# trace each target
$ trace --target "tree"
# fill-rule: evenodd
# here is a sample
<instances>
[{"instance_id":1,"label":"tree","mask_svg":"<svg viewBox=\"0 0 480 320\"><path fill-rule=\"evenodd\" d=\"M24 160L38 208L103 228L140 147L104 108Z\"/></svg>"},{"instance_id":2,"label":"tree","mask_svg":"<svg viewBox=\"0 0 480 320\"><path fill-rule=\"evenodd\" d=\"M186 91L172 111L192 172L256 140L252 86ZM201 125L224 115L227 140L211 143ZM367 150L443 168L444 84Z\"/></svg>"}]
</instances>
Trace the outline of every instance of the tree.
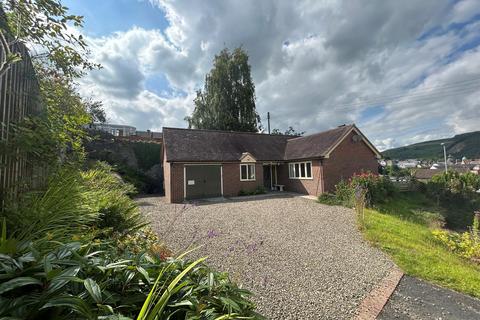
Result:
<instances>
[{"instance_id":1,"label":"tree","mask_svg":"<svg viewBox=\"0 0 480 320\"><path fill-rule=\"evenodd\" d=\"M0 141L0 149L3 153L18 157L22 156L29 161L41 164L43 168L56 168L67 163L81 164L84 156L83 141L88 138L84 128L88 124L94 121L105 121L105 113L100 102L83 99L78 93L75 78L82 76L84 72L98 66L88 60L88 51L86 42L77 32L69 28L72 25L76 27L82 27L82 17L70 14L67 7L62 6L59 0L0 0L0 49L5 53L0 64L0 78L12 64L24 58L17 53L16 43L23 42L33 46L41 53L31 56L39 86L39 97L44 108L40 114L31 114L18 123L9 123L9 139Z\"/></svg>"},{"instance_id":2,"label":"tree","mask_svg":"<svg viewBox=\"0 0 480 320\"><path fill-rule=\"evenodd\" d=\"M255 90L253 81L251 77L251 68L248 62L248 54L241 48L236 48L232 53L225 47L214 59L214 65L211 71L206 75L204 89L203 91L199 90L194 101L195 108L191 116L184 119L188 122L190 128L253 132L259 131L260 121L260 117L256 111L255 102Z\"/></svg>"},{"instance_id":3,"label":"tree","mask_svg":"<svg viewBox=\"0 0 480 320\"><path fill-rule=\"evenodd\" d=\"M100 101L95 101L91 99L89 99L84 101L87 110L91 117L91 122L94 123L105 123L106 121L106 113L103 107L103 103Z\"/></svg>"},{"instance_id":4,"label":"tree","mask_svg":"<svg viewBox=\"0 0 480 320\"><path fill-rule=\"evenodd\" d=\"M36 46L40 52L36 55L32 55L33 58L41 61L53 71L60 72L67 77L77 77L83 74L83 70L91 70L100 66L89 61L87 45L82 35L75 32L70 26L82 27L83 17L70 14L67 7L63 6L59 0L5 0L0 2L0 14L3 8L7 15L8 25L0 24L0 49L6 53L5 58L0 63L0 76L7 71L10 65L22 59L18 54L12 53L11 49L16 42L24 42Z\"/></svg>"},{"instance_id":5,"label":"tree","mask_svg":"<svg viewBox=\"0 0 480 320\"><path fill-rule=\"evenodd\" d=\"M290 127L283 133L278 129L276 129L276 128L272 130L271 134L276 135L282 135L297 136L301 136L305 134L305 131L297 132L292 126L288 126Z\"/></svg>"}]
</instances>

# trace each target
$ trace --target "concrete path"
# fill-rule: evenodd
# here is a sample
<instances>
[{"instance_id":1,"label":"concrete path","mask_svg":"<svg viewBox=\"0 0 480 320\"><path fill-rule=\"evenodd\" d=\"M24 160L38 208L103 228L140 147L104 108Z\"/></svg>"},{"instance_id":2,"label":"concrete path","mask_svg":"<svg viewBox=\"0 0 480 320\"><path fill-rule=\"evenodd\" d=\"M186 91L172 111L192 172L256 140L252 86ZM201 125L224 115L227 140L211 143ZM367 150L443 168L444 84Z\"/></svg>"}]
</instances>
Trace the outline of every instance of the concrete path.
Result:
<instances>
[{"instance_id":1,"label":"concrete path","mask_svg":"<svg viewBox=\"0 0 480 320\"><path fill-rule=\"evenodd\" d=\"M465 320L471 320L480 319L480 300L471 297L412 277L404 276L377 319L385 320L398 319L404 320L411 319Z\"/></svg>"}]
</instances>

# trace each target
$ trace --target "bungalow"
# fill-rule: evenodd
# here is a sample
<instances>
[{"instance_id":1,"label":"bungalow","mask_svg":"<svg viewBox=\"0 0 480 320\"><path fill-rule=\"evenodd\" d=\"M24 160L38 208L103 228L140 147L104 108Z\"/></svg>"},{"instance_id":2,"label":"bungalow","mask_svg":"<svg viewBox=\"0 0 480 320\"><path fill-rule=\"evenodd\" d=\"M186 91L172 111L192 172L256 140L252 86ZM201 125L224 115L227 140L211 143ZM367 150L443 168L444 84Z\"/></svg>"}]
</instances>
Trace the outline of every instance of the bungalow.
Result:
<instances>
[{"instance_id":1,"label":"bungalow","mask_svg":"<svg viewBox=\"0 0 480 320\"><path fill-rule=\"evenodd\" d=\"M241 190L250 191L260 186L271 189L281 185L285 190L316 196L328 191L333 191L336 184L342 179L346 179L361 171L377 172L380 153L354 124L340 126L334 129L302 137L254 133L172 128L163 128L163 145L162 158L164 174L165 194L168 201L174 203L192 199L222 196L237 196Z\"/></svg>"}]
</instances>

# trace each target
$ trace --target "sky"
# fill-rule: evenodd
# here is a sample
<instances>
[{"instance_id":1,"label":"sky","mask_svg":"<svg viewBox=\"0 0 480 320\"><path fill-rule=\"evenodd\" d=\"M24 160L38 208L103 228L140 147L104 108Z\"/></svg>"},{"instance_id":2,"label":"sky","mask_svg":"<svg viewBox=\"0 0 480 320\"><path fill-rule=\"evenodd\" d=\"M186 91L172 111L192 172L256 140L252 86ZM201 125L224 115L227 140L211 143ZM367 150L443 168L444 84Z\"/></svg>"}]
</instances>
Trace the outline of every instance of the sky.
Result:
<instances>
[{"instance_id":1,"label":"sky","mask_svg":"<svg viewBox=\"0 0 480 320\"><path fill-rule=\"evenodd\" d=\"M256 107L265 127L267 111L271 113L271 127L285 130L290 126L309 134L354 122L380 150L432 139L447 137L466 132L480 130L480 1L476 0L325 0L285 1L273 0L220 0L198 1L140 0L62 0L73 14L84 15L83 33L89 43L91 59L104 67L89 73L79 81L79 90L83 96L103 101L109 123L133 125L141 130L161 131L162 126L186 127L185 117L193 112L195 92L203 87L205 75L211 70L214 56L225 47L232 49L241 46L247 51L256 89Z\"/></svg>"}]
</instances>

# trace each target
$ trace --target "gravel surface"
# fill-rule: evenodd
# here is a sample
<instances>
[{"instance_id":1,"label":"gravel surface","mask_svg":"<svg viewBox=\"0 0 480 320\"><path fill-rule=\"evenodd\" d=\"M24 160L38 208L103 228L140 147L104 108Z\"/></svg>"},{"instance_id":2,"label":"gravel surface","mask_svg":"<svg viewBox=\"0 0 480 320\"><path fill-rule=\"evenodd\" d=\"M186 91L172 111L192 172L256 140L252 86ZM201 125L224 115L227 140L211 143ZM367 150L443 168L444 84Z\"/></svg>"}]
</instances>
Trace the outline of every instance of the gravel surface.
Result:
<instances>
[{"instance_id":1,"label":"gravel surface","mask_svg":"<svg viewBox=\"0 0 480 320\"><path fill-rule=\"evenodd\" d=\"M354 316L355 310L364 297L388 272L393 265L388 258L365 242L355 225L354 211L346 208L325 206L308 199L294 196L285 196L248 200L192 205L167 204L162 197L140 198L139 205L152 222L153 227L168 246L178 253L192 245L204 244L192 257L209 256L208 263L220 270L229 272L233 280L254 292L259 312L272 319L348 319Z\"/></svg>"},{"instance_id":2,"label":"gravel surface","mask_svg":"<svg viewBox=\"0 0 480 320\"><path fill-rule=\"evenodd\" d=\"M470 319L468 320L480 319L480 300L454 291L431 284L422 280L407 276L404 276L377 319L383 320L398 319L416 319L420 320L429 319L457 320Z\"/></svg>"}]
</instances>

